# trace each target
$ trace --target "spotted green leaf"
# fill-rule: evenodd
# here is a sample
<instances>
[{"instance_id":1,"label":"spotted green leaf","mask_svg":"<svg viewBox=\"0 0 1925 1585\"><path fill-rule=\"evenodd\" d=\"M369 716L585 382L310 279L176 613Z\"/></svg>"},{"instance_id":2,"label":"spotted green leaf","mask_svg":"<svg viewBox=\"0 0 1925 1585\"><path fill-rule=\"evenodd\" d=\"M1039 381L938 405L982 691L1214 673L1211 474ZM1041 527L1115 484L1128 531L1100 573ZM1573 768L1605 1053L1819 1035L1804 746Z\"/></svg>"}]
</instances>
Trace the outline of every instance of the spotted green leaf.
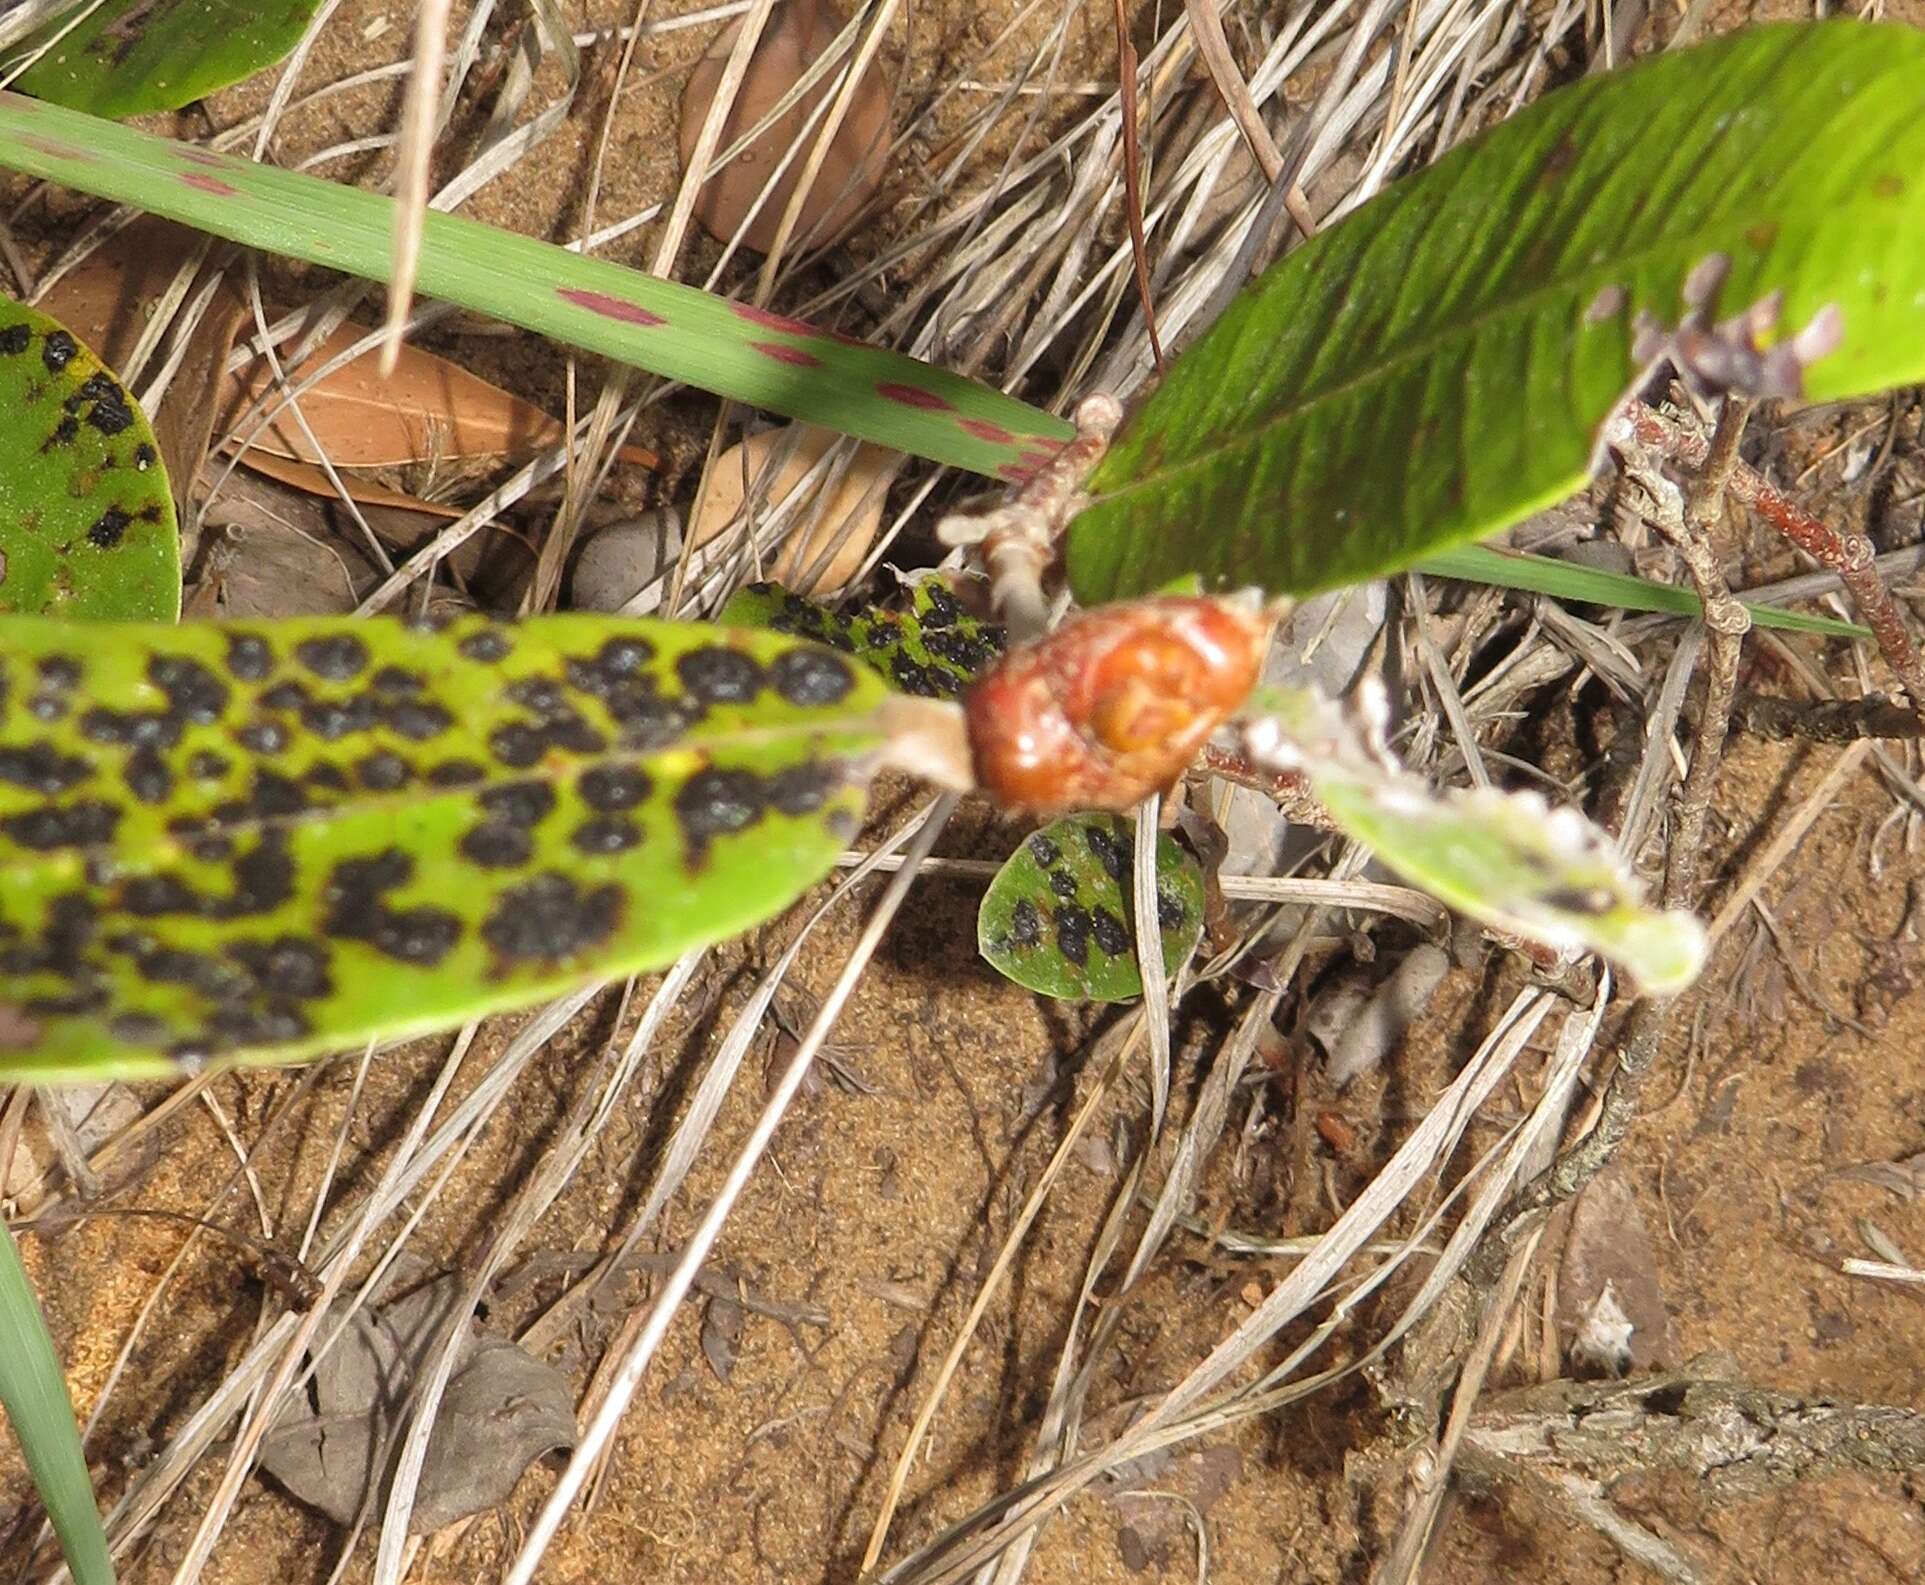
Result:
<instances>
[{"instance_id":1,"label":"spotted green leaf","mask_svg":"<svg viewBox=\"0 0 1925 1585\"><path fill-rule=\"evenodd\" d=\"M1026 989L1057 998L1105 1002L1127 1001L1143 994L1136 949L1132 895L1133 841L1129 823L1117 815L1094 813L1064 817L1028 837L997 874L980 906L978 947L991 966ZM1157 897L1165 967L1173 976L1196 945L1203 927L1204 888L1200 865L1171 836L1158 839Z\"/></svg>"},{"instance_id":2,"label":"spotted green leaf","mask_svg":"<svg viewBox=\"0 0 1925 1585\"><path fill-rule=\"evenodd\" d=\"M720 615L723 622L767 628L812 639L863 659L902 692L933 698L956 698L981 669L1004 651L1004 629L970 616L947 588L931 577L912 584L908 610L896 611L878 605L844 613L808 600L771 582L747 586L735 594Z\"/></svg>"},{"instance_id":3,"label":"spotted green leaf","mask_svg":"<svg viewBox=\"0 0 1925 1585\"><path fill-rule=\"evenodd\" d=\"M1392 188L1279 261L1181 357L1092 477L1093 503L1073 525L1066 548L1071 586L1085 604L1142 593L1192 571L1213 588L1256 584L1297 595L1398 569L1428 552L1487 534L1569 493L1584 479L1599 426L1632 379L1634 323L1642 313L1675 327L1687 276L1714 253L1731 261L1716 313L1728 316L1779 290L1786 334L1805 326L1827 304L1842 310L1843 342L1808 371L1806 393L1819 401L1860 395L1925 378L1925 35L1913 26L1840 20L1757 27L1560 88Z\"/></svg>"},{"instance_id":4,"label":"spotted green leaf","mask_svg":"<svg viewBox=\"0 0 1925 1585\"><path fill-rule=\"evenodd\" d=\"M166 476L147 419L114 374L55 320L19 304L0 298L0 405L10 416L0 432L0 615L43 614L71 618L171 619L179 613L181 592L178 531Z\"/></svg>"},{"instance_id":5,"label":"spotted green leaf","mask_svg":"<svg viewBox=\"0 0 1925 1585\"><path fill-rule=\"evenodd\" d=\"M14 53L19 59L47 44L47 52L17 80L20 88L33 96L101 116L117 118L177 108L276 63L294 49L320 0L107 0L67 30L71 15L57 18Z\"/></svg>"},{"instance_id":6,"label":"spotted green leaf","mask_svg":"<svg viewBox=\"0 0 1925 1585\"><path fill-rule=\"evenodd\" d=\"M511 626L472 616L435 631L390 620L79 627L26 618L0 625L0 1079L146 1073L204 1060L285 1058L373 1038L422 1032L608 976L646 969L767 918L826 872L855 831L882 682L832 651L784 636L690 624L559 616Z\"/></svg>"},{"instance_id":7,"label":"spotted green leaf","mask_svg":"<svg viewBox=\"0 0 1925 1585\"><path fill-rule=\"evenodd\" d=\"M435 209L425 214L417 273L419 292L744 403L835 429L915 455L1004 479L1022 479L1061 448L1071 426L981 382L797 320ZM233 240L376 281L389 277L395 205L382 195L177 142L14 93L0 93L0 163Z\"/></svg>"},{"instance_id":8,"label":"spotted green leaf","mask_svg":"<svg viewBox=\"0 0 1925 1585\"><path fill-rule=\"evenodd\" d=\"M1624 967L1646 992L1673 993L1695 980L1707 952L1706 932L1694 915L1646 907L1640 886L1605 834L1572 808L1551 809L1536 792L1504 792L1494 788L1434 790L1396 764L1382 746L1382 691L1366 689L1353 711L1308 690L1264 689L1251 703L1261 720L1251 728L1267 762L1299 770L1338 826L1411 884L1488 927L1560 950L1596 951Z\"/></svg>"}]
</instances>

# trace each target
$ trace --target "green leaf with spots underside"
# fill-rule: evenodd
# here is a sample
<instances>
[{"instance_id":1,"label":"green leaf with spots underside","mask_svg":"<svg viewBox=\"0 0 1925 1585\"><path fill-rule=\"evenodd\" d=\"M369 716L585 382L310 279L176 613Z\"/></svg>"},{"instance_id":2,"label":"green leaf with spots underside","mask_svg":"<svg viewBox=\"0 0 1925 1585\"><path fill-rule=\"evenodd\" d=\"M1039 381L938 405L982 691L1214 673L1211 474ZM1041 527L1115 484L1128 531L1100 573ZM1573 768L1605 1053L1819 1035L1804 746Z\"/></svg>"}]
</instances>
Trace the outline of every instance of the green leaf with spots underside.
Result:
<instances>
[{"instance_id":1,"label":"green leaf with spots underside","mask_svg":"<svg viewBox=\"0 0 1925 1585\"><path fill-rule=\"evenodd\" d=\"M180 609L181 585L178 532L166 474L148 422L131 395L86 347L54 320L22 305L0 298L0 404L11 418L0 434L0 615L43 614L67 618L173 619Z\"/></svg>"},{"instance_id":2,"label":"green leaf with spots underside","mask_svg":"<svg viewBox=\"0 0 1925 1585\"><path fill-rule=\"evenodd\" d=\"M949 589L933 577L912 583L908 609L899 611L876 605L845 613L805 599L773 583L752 584L736 592L719 616L724 623L767 628L815 640L861 658L901 692L932 698L955 699L983 668L1004 651L1004 629L969 615Z\"/></svg>"},{"instance_id":3,"label":"green leaf with spots underside","mask_svg":"<svg viewBox=\"0 0 1925 1585\"><path fill-rule=\"evenodd\" d=\"M780 635L693 624L556 616L514 625L471 616L434 631L387 619L87 627L21 618L0 626L0 1079L140 1074L210 1059L272 1060L439 1028L600 978L649 969L764 920L825 874L857 829L882 682L834 651Z\"/></svg>"},{"instance_id":4,"label":"green leaf with spots underside","mask_svg":"<svg viewBox=\"0 0 1925 1585\"><path fill-rule=\"evenodd\" d=\"M811 324L431 208L422 219L417 290L439 299L712 393L1006 481L1025 478L1072 434L1069 424L980 382ZM148 211L227 239L373 280L390 278L395 204L385 196L189 145L12 93L0 92L0 164Z\"/></svg>"},{"instance_id":5,"label":"green leaf with spots underside","mask_svg":"<svg viewBox=\"0 0 1925 1585\"><path fill-rule=\"evenodd\" d=\"M46 53L18 79L19 88L33 96L97 115L118 118L177 108L248 77L282 59L294 48L318 7L319 0L112 0L86 14L69 30L72 15L61 16L27 40L12 56L19 61L46 45Z\"/></svg>"},{"instance_id":6,"label":"green leaf with spots underside","mask_svg":"<svg viewBox=\"0 0 1925 1585\"><path fill-rule=\"evenodd\" d=\"M1093 813L1064 817L1028 837L997 874L979 908L978 947L991 966L1026 989L1057 998L1106 1002L1126 1001L1142 995L1132 901L1133 839L1129 822L1113 814ZM1200 865L1171 836L1158 838L1157 895L1165 967L1173 975L1195 947L1203 928L1204 888Z\"/></svg>"},{"instance_id":7,"label":"green leaf with spots underside","mask_svg":"<svg viewBox=\"0 0 1925 1585\"><path fill-rule=\"evenodd\" d=\"M1598 428L1633 376L1633 323L1641 313L1676 327L1686 277L1714 253L1731 261L1715 310L1723 318L1781 290L1783 334L1802 328L1827 304L1842 310L1843 343L1808 369L1806 393L1818 401L1859 396L1925 376L1925 33L1908 26L1830 20L1753 28L1559 89L1379 196L1276 263L1184 354L1091 478L1093 504L1073 523L1067 547L1071 586L1085 604L1146 592L1189 572L1213 588L1256 584L1299 595L1397 569L1431 551L1488 534L1570 493L1585 477Z\"/></svg>"}]
</instances>

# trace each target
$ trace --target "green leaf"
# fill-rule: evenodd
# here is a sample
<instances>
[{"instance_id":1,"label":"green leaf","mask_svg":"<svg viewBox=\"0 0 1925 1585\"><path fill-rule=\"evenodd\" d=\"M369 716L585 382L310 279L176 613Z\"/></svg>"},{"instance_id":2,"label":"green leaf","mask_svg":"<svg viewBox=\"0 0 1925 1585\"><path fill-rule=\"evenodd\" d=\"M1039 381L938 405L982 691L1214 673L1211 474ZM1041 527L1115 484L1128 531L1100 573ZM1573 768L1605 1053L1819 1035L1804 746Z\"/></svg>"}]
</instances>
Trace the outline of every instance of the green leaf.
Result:
<instances>
[{"instance_id":1,"label":"green leaf","mask_svg":"<svg viewBox=\"0 0 1925 1585\"><path fill-rule=\"evenodd\" d=\"M35 1294L23 1268L11 1230L0 1219L0 1404L20 1443L28 1469L54 1527L76 1585L112 1585L115 1578L65 1380Z\"/></svg>"},{"instance_id":2,"label":"green leaf","mask_svg":"<svg viewBox=\"0 0 1925 1585\"><path fill-rule=\"evenodd\" d=\"M96 115L117 118L178 108L278 62L294 49L320 0L111 0L88 15L51 45L48 53L18 79L19 88L33 96ZM61 17L30 38L13 56L17 60L59 34L71 17Z\"/></svg>"},{"instance_id":3,"label":"green leaf","mask_svg":"<svg viewBox=\"0 0 1925 1585\"><path fill-rule=\"evenodd\" d=\"M1542 556L1481 546L1460 546L1422 558L1414 567L1421 573L1542 594L1564 600L1629 610L1697 615L1702 604L1693 590ZM1870 630L1856 624L1751 602L1743 602L1757 626L1842 638L1871 639Z\"/></svg>"},{"instance_id":4,"label":"green leaf","mask_svg":"<svg viewBox=\"0 0 1925 1585\"><path fill-rule=\"evenodd\" d=\"M0 434L0 615L42 614L71 618L174 619L180 610L181 583L178 530L166 475L148 421L131 395L92 353L55 320L0 297L0 406L13 416Z\"/></svg>"},{"instance_id":5,"label":"green leaf","mask_svg":"<svg viewBox=\"0 0 1925 1585\"><path fill-rule=\"evenodd\" d=\"M951 592L933 577L911 585L909 610L899 612L876 606L845 613L810 601L773 583L752 584L738 591L720 613L719 621L736 625L762 627L815 640L861 658L901 692L932 698L956 698L981 669L1004 651L1004 629L967 614Z\"/></svg>"},{"instance_id":6,"label":"green leaf","mask_svg":"<svg viewBox=\"0 0 1925 1585\"><path fill-rule=\"evenodd\" d=\"M1605 835L1571 808L1551 809L1536 792L1504 792L1494 788L1433 790L1394 763L1382 745L1382 691L1365 689L1354 713L1308 690L1269 688L1252 700L1260 760L1300 772L1337 824L1407 882L1495 930L1558 949L1597 951L1621 965L1649 992L1674 993L1696 978L1708 950L1705 931L1694 915L1645 907L1640 886Z\"/></svg>"},{"instance_id":7,"label":"green leaf","mask_svg":"<svg viewBox=\"0 0 1925 1585\"><path fill-rule=\"evenodd\" d=\"M977 381L801 322L455 215L430 210L425 214L418 274L419 292L719 395L955 466L1006 479L1024 478L1073 434L1070 425ZM0 163L242 243L382 282L389 278L394 203L384 196L177 142L12 93L0 93Z\"/></svg>"},{"instance_id":8,"label":"green leaf","mask_svg":"<svg viewBox=\"0 0 1925 1585\"><path fill-rule=\"evenodd\" d=\"M1027 989L1056 998L1106 1002L1126 1001L1142 995L1132 900L1133 841L1128 821L1116 815L1092 813L1068 816L1029 836L998 872L980 907L978 927L979 950L993 968ZM1173 976L1198 942L1203 926L1204 888L1200 866L1171 836L1158 838L1157 891L1165 968Z\"/></svg>"},{"instance_id":9,"label":"green leaf","mask_svg":"<svg viewBox=\"0 0 1925 1585\"><path fill-rule=\"evenodd\" d=\"M1067 545L1071 587L1085 605L1144 592L1189 571L1216 589L1254 584L1298 595L1391 571L1443 547L1488 534L1570 493L1586 477L1594 436L1632 377L1633 318L1642 312L1676 326L1686 276L1713 253L1731 260L1717 312L1731 315L1779 289L1787 334L1833 303L1842 310L1843 345L1811 368L1805 386L1814 401L1852 397L1925 377L1925 34L1909 26L1836 21L1758 27L1557 90L1383 194L1278 262L1177 362L1092 477L1093 504L1074 522Z\"/></svg>"},{"instance_id":10,"label":"green leaf","mask_svg":"<svg viewBox=\"0 0 1925 1585\"><path fill-rule=\"evenodd\" d=\"M430 1030L663 962L764 920L825 874L854 833L863 804L863 757L877 747L882 682L833 652L783 636L694 624L557 616L514 625L469 616L436 631L387 619L81 627L25 618L0 623L0 1014L0 1080L152 1073L211 1059L269 1060Z\"/></svg>"}]
</instances>

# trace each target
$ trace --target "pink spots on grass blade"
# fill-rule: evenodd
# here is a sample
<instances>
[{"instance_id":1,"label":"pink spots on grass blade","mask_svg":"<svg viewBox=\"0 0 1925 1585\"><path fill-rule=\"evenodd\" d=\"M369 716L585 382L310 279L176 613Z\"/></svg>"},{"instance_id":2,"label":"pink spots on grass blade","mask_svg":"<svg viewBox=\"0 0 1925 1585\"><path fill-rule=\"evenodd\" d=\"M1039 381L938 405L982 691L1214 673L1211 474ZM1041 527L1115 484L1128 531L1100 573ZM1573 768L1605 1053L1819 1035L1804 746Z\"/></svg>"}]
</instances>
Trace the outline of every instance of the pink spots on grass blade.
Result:
<instances>
[{"instance_id":1,"label":"pink spots on grass blade","mask_svg":"<svg viewBox=\"0 0 1925 1585\"><path fill-rule=\"evenodd\" d=\"M945 398L933 392L916 387L892 382L879 382L875 387L876 392L885 399L902 405L927 411L944 412L953 410L953 405Z\"/></svg>"},{"instance_id":2,"label":"pink spots on grass blade","mask_svg":"<svg viewBox=\"0 0 1925 1585\"><path fill-rule=\"evenodd\" d=\"M1025 484L1032 476L1032 470L1013 463L1004 463L997 468L996 475L1007 482L1016 485Z\"/></svg>"},{"instance_id":3,"label":"pink spots on grass blade","mask_svg":"<svg viewBox=\"0 0 1925 1585\"><path fill-rule=\"evenodd\" d=\"M1050 463L1054 457L1054 453L1050 451L1031 449L1019 453L1017 461L1026 470L1032 472Z\"/></svg>"},{"instance_id":4,"label":"pink spots on grass blade","mask_svg":"<svg viewBox=\"0 0 1925 1585\"><path fill-rule=\"evenodd\" d=\"M37 134L21 134L17 141L25 147L54 159L82 162L86 162L90 157L85 151Z\"/></svg>"},{"instance_id":5,"label":"pink spots on grass blade","mask_svg":"<svg viewBox=\"0 0 1925 1585\"><path fill-rule=\"evenodd\" d=\"M823 334L814 327L803 321L749 304L732 302L728 306L736 316L756 326L801 337L815 338Z\"/></svg>"},{"instance_id":6,"label":"pink spots on grass blade","mask_svg":"<svg viewBox=\"0 0 1925 1585\"><path fill-rule=\"evenodd\" d=\"M966 434L990 444L1009 444L1016 438L1010 431L990 421L973 418L959 419L959 426Z\"/></svg>"},{"instance_id":7,"label":"pink spots on grass blade","mask_svg":"<svg viewBox=\"0 0 1925 1585\"><path fill-rule=\"evenodd\" d=\"M582 288L561 287L556 289L558 297L571 304L610 319L647 328L666 326L667 319L639 305L606 293Z\"/></svg>"},{"instance_id":8,"label":"pink spots on grass blade","mask_svg":"<svg viewBox=\"0 0 1925 1585\"><path fill-rule=\"evenodd\" d=\"M178 180L185 185L198 191L218 196L227 197L237 196L239 190L221 179L198 172L184 172L179 175Z\"/></svg>"},{"instance_id":9,"label":"pink spots on grass blade","mask_svg":"<svg viewBox=\"0 0 1925 1585\"><path fill-rule=\"evenodd\" d=\"M186 163L207 167L223 168L232 163L220 155L199 148L183 146L176 151L179 159Z\"/></svg>"},{"instance_id":10,"label":"pink spots on grass blade","mask_svg":"<svg viewBox=\"0 0 1925 1585\"><path fill-rule=\"evenodd\" d=\"M755 341L748 344L752 350L768 358L793 366L805 368L818 368L822 366L819 358L803 349L776 342Z\"/></svg>"}]
</instances>

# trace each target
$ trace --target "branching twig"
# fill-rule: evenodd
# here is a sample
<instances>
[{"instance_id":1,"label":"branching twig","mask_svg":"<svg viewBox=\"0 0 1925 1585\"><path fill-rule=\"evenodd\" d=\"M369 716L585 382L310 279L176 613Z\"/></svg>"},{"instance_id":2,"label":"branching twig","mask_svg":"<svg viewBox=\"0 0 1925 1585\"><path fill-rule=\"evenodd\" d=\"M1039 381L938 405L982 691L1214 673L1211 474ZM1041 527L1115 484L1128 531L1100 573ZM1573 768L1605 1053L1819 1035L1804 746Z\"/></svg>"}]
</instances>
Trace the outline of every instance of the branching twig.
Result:
<instances>
[{"instance_id":1,"label":"branching twig","mask_svg":"<svg viewBox=\"0 0 1925 1585\"><path fill-rule=\"evenodd\" d=\"M1888 665L1915 703L1925 706L1925 669L1902 612L1873 563L1873 546L1864 535L1840 532L1807 511L1749 467L1734 460L1727 479L1728 492L1841 579L1863 619L1872 630ZM1707 441L1650 407L1633 402L1619 420L1641 444L1689 466L1702 466L1710 452Z\"/></svg>"}]
</instances>

